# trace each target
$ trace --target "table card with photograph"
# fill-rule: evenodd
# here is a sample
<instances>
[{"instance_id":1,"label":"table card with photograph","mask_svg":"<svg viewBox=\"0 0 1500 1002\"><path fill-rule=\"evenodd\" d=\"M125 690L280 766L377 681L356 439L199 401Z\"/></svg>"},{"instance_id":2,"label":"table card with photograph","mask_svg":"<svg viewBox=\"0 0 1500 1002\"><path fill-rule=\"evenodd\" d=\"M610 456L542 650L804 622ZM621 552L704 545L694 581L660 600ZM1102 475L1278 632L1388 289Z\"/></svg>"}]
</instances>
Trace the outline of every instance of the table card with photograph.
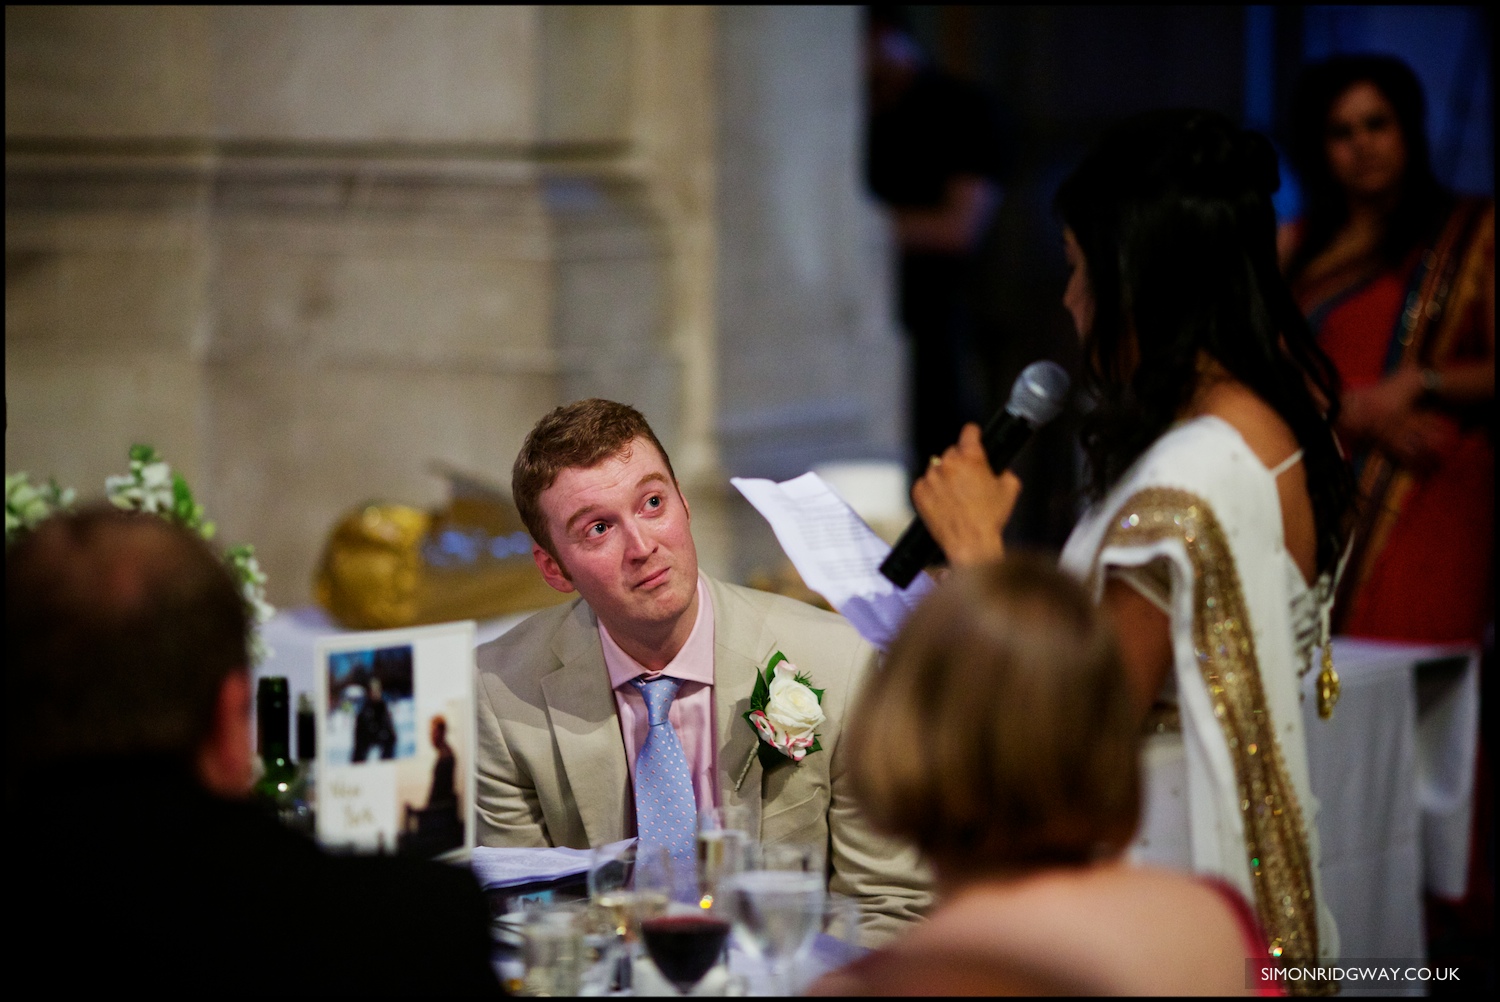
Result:
<instances>
[{"instance_id":1,"label":"table card with photograph","mask_svg":"<svg viewBox=\"0 0 1500 1002\"><path fill-rule=\"evenodd\" d=\"M474 846L473 692L475 623L464 621L429 626L319 637L315 647L315 702L317 714L318 839L330 848L431 857Z\"/></svg>"}]
</instances>

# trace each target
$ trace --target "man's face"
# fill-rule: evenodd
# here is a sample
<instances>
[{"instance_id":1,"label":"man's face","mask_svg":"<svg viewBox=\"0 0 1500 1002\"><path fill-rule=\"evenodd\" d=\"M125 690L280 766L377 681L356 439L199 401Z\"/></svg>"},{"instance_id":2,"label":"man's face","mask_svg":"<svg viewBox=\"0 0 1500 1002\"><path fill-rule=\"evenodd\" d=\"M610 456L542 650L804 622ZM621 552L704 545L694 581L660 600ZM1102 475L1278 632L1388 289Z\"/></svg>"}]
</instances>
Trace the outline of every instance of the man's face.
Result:
<instances>
[{"instance_id":1,"label":"man's face","mask_svg":"<svg viewBox=\"0 0 1500 1002\"><path fill-rule=\"evenodd\" d=\"M657 448L648 440L638 436L620 451L590 468L565 468L538 500L550 532L555 556L537 545L532 553L547 583L561 592L578 592L613 635L624 637L650 637L671 631L690 610L695 612L698 565L689 523L690 513Z\"/></svg>"}]
</instances>

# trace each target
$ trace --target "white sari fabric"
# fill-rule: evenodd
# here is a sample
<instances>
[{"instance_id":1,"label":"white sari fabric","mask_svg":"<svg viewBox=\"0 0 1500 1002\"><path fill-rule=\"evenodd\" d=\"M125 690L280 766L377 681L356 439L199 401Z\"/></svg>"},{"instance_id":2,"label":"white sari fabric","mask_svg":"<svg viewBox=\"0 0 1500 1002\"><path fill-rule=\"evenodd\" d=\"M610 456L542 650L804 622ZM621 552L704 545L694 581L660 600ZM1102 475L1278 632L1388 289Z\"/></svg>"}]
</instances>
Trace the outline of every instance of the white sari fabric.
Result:
<instances>
[{"instance_id":1,"label":"white sari fabric","mask_svg":"<svg viewBox=\"0 0 1500 1002\"><path fill-rule=\"evenodd\" d=\"M1181 728L1163 726L1147 742L1146 808L1131 858L1220 876L1254 904L1272 954L1290 962L1335 958L1338 934L1318 892L1317 802L1311 794L1298 679L1309 667L1306 647L1297 640L1293 610L1329 589L1308 590L1285 547L1276 481L1230 424L1213 417L1200 417L1172 427L1140 457L1103 500L1086 513L1067 543L1060 563L1101 597L1107 576L1119 575L1144 592L1141 580L1162 582L1157 599L1171 620L1174 671L1164 694L1176 697ZM1175 764L1179 790L1152 789L1171 782Z\"/></svg>"}]
</instances>

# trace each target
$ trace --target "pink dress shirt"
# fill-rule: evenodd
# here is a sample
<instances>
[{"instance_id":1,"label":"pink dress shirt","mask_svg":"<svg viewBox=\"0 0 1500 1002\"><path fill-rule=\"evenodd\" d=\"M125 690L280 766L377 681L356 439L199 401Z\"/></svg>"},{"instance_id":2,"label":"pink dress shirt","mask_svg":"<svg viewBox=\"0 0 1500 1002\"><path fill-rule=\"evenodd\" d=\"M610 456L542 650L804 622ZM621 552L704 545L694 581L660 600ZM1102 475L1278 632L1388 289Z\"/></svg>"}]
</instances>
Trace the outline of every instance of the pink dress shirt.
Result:
<instances>
[{"instance_id":1,"label":"pink dress shirt","mask_svg":"<svg viewBox=\"0 0 1500 1002\"><path fill-rule=\"evenodd\" d=\"M697 585L698 609L692 632L677 655L660 673L684 681L669 711L669 720L676 731L692 775L697 808L704 811L719 804L719 788L716 756L713 697L714 673L714 620L712 603L701 575ZM613 690L633 788L637 756L649 729L649 718L643 697L630 681L641 676L656 677L623 651L600 621L599 630L603 654Z\"/></svg>"}]
</instances>

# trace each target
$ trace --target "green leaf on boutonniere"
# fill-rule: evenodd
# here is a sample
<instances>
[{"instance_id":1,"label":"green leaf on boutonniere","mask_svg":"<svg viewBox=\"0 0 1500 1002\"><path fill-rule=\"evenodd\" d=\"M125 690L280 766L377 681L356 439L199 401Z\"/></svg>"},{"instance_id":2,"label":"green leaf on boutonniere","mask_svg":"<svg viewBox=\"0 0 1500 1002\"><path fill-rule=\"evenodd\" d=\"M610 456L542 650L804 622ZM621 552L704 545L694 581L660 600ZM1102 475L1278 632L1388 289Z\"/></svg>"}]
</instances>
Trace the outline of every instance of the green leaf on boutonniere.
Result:
<instances>
[{"instance_id":1,"label":"green leaf on boutonniere","mask_svg":"<svg viewBox=\"0 0 1500 1002\"><path fill-rule=\"evenodd\" d=\"M750 700L750 711L764 711L769 703L769 681L757 670L755 685ZM749 712L744 716L749 720Z\"/></svg>"},{"instance_id":2,"label":"green leaf on boutonniere","mask_svg":"<svg viewBox=\"0 0 1500 1002\"><path fill-rule=\"evenodd\" d=\"M770 684L773 679L776 666L783 661L787 660L783 652L777 651L771 656L764 673L757 671L755 684L750 701L750 711L764 711L768 705L770 696L769 689ZM745 716L748 722L748 712Z\"/></svg>"}]
</instances>

